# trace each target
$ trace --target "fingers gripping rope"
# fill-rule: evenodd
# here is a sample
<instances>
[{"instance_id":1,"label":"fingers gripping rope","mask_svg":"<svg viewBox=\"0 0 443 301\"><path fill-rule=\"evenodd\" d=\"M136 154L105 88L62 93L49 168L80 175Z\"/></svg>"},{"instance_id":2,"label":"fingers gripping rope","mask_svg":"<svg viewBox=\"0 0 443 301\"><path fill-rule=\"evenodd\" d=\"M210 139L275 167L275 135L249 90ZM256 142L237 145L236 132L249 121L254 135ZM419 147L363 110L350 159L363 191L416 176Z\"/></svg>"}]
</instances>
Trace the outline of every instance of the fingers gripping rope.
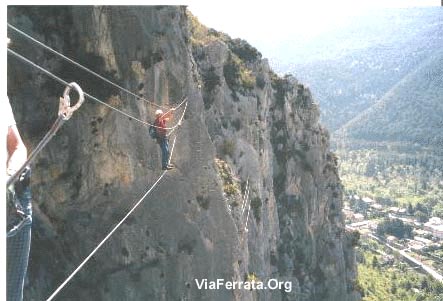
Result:
<instances>
[{"instance_id":1,"label":"fingers gripping rope","mask_svg":"<svg viewBox=\"0 0 443 301\"><path fill-rule=\"evenodd\" d=\"M73 82L68 84L64 92L63 97L60 98L59 109L59 113L58 117L47 134L43 138L32 152L24 163L7 181L7 187L15 183L24 170L29 165L33 162L37 155L46 145L53 137L65 121L69 120L73 113L81 106L84 101L84 94L82 90L78 84ZM72 88L76 90L79 96L78 100L74 106L71 105L69 94Z\"/></svg>"}]
</instances>

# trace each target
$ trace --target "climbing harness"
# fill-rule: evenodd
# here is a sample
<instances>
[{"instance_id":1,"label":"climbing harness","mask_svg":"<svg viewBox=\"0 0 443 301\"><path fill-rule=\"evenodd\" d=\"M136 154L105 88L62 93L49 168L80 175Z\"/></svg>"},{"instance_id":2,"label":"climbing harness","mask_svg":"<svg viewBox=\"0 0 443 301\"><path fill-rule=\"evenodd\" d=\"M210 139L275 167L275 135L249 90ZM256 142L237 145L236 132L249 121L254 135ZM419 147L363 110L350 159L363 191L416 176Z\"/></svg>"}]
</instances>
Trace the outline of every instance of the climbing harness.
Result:
<instances>
[{"instance_id":1,"label":"climbing harness","mask_svg":"<svg viewBox=\"0 0 443 301\"><path fill-rule=\"evenodd\" d=\"M17 185L24 186L29 186L30 168L29 167L36 157L47 144L54 136L63 123L71 118L72 114L81 106L84 100L83 92L79 85L73 82L67 85L61 98L60 97L58 116L51 128L31 153L26 161L22 165L7 181L7 188L10 194L10 200L13 204L14 209L15 221L11 224L11 229L7 230L7 237L15 236L22 228L32 223L32 216L29 210L23 207L15 190L16 190ZM73 88L78 92L79 97L75 105L71 106L70 96L69 95L72 88Z\"/></svg>"},{"instance_id":2,"label":"climbing harness","mask_svg":"<svg viewBox=\"0 0 443 301\"><path fill-rule=\"evenodd\" d=\"M32 224L32 216L28 207L23 205L21 201L23 195L29 187L30 183L30 168L27 166L21 174L16 185L10 185L7 190L7 197L8 201L7 205L8 211L8 219L7 238L12 237L16 235L22 228L26 226Z\"/></svg>"},{"instance_id":3,"label":"climbing harness","mask_svg":"<svg viewBox=\"0 0 443 301\"><path fill-rule=\"evenodd\" d=\"M7 187L13 184L19 177L27 167L29 165L34 161L37 155L47 144L54 136L59 129L64 123L65 121L69 120L74 112L81 106L84 101L84 94L82 90L79 85L73 82L66 86L62 97L60 97L58 116L51 128L39 143L35 149L31 153L28 158L18 170L7 181ZM79 97L75 105L71 106L71 103L69 93L73 87L77 92Z\"/></svg>"}]
</instances>

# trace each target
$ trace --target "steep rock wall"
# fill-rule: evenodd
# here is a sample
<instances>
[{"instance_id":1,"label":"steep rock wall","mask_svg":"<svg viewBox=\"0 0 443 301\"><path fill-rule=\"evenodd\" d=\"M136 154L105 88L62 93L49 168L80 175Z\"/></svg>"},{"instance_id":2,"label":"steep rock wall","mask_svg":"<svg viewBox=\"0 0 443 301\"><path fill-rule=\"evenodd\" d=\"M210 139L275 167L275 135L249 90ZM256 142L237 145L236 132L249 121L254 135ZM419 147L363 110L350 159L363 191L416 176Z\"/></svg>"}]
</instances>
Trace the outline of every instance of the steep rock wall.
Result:
<instances>
[{"instance_id":1,"label":"steep rock wall","mask_svg":"<svg viewBox=\"0 0 443 301\"><path fill-rule=\"evenodd\" d=\"M319 110L308 89L290 76L282 78L274 74L258 52L244 41L231 39L222 33L202 28L197 24L194 28L194 54L202 75L206 122L219 157L225 157L242 181L248 179L253 188L251 193L253 217L249 224L246 236L249 258L244 271L253 271L266 279L276 275L297 284L298 290L292 293L280 292L267 292L262 294L266 299L301 300L351 300L359 298L353 286L356 277L353 247L344 230L342 213L342 187L337 174L337 158L329 150L329 134L318 122ZM234 144L227 153L226 145ZM244 228L239 228L239 234L244 235ZM251 77L255 85L248 84Z\"/></svg>"},{"instance_id":2,"label":"steep rock wall","mask_svg":"<svg viewBox=\"0 0 443 301\"><path fill-rule=\"evenodd\" d=\"M276 76L258 52L247 44L203 27L181 7L8 7L8 21L36 38L125 87L159 104L171 106L187 94L190 102L183 125L178 131L174 154L175 170L169 173L135 213L60 294L60 299L87 300L355 300L358 296L351 287L355 277L354 253L344 232L341 212L342 192L334 156L328 150L329 135L318 123L318 109L307 89L293 78ZM147 127L88 100L44 150L34 165L33 184L35 217L30 268L25 297L30 300L45 299L95 246L142 195L160 174L159 148L147 135ZM8 56L8 93L26 143L32 149L47 130L55 117L63 87L13 58ZM39 48L10 31L11 47L68 81L76 81L89 93L143 120L152 121L154 107L130 96ZM216 279L243 280L253 272L261 280L273 278L292 281L294 291L198 290L193 279ZM247 224L241 207L247 181L250 188L251 208Z\"/></svg>"}]
</instances>

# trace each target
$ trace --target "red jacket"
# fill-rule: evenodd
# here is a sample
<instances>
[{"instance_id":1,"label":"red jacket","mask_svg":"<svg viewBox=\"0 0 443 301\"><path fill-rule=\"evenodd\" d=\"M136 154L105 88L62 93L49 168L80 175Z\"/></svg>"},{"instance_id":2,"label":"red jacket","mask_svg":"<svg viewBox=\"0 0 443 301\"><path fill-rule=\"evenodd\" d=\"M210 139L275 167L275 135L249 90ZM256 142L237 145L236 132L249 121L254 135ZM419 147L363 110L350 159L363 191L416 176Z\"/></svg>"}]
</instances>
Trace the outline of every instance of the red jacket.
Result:
<instances>
[{"instance_id":1,"label":"red jacket","mask_svg":"<svg viewBox=\"0 0 443 301\"><path fill-rule=\"evenodd\" d=\"M167 132L166 127L166 123L170 118L172 116L172 112L168 112L168 113L161 115L155 119L154 125L159 127L157 128L156 129L157 135L162 138L166 137Z\"/></svg>"}]
</instances>

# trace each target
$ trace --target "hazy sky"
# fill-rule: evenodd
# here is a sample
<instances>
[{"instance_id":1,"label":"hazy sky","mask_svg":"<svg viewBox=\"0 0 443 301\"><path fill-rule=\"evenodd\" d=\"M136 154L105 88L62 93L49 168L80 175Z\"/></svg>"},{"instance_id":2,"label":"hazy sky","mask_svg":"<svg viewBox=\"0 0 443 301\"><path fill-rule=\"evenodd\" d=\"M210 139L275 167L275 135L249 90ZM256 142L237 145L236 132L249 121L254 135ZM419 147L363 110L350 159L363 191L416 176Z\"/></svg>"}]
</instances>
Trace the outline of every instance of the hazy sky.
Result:
<instances>
[{"instance_id":1,"label":"hazy sky","mask_svg":"<svg viewBox=\"0 0 443 301\"><path fill-rule=\"evenodd\" d=\"M276 42L288 36L288 33L300 36L311 37L341 25L346 21L346 17L358 15L366 10L376 8L391 8L425 6L441 6L441 0L338 0L331 1L325 0L278 0L258 2L249 0L227 1L208 1L196 0L189 2L189 9L204 25L229 34L232 38L242 38L253 44L259 41L265 40L269 43Z\"/></svg>"}]
</instances>

